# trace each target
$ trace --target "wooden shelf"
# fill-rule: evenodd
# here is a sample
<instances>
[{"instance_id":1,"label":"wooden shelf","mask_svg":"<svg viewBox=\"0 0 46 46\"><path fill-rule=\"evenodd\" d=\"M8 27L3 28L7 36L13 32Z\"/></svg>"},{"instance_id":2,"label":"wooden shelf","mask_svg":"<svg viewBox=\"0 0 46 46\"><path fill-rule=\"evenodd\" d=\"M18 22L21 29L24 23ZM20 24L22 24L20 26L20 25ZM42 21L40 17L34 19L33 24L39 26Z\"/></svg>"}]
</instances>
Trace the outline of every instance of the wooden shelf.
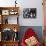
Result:
<instances>
[{"instance_id":1,"label":"wooden shelf","mask_svg":"<svg viewBox=\"0 0 46 46\"><path fill-rule=\"evenodd\" d=\"M18 15L18 13L19 7L0 7L0 14L2 14L2 11L7 11L5 13L8 12L9 14L6 15ZM11 12L18 12L16 14L14 13L15 14L10 14L10 11ZM4 15L5 15L6 14L4 14Z\"/></svg>"},{"instance_id":2,"label":"wooden shelf","mask_svg":"<svg viewBox=\"0 0 46 46\"><path fill-rule=\"evenodd\" d=\"M2 42L1 40L0 45L3 46L18 46L18 42L20 41L7 41L3 42L5 41Z\"/></svg>"},{"instance_id":3,"label":"wooden shelf","mask_svg":"<svg viewBox=\"0 0 46 46\"><path fill-rule=\"evenodd\" d=\"M16 10L20 7L0 7L1 10L10 9L16 9Z\"/></svg>"},{"instance_id":4,"label":"wooden shelf","mask_svg":"<svg viewBox=\"0 0 46 46\"><path fill-rule=\"evenodd\" d=\"M6 43L11 42L9 43L15 42L13 43L18 42L20 41L18 40L14 40L16 41L9 40L11 41L2 41Z\"/></svg>"},{"instance_id":5,"label":"wooden shelf","mask_svg":"<svg viewBox=\"0 0 46 46\"><path fill-rule=\"evenodd\" d=\"M10 31L14 31L14 34L16 32L18 33L19 30L21 28L19 26L18 16L19 16L18 10L19 10L19 7L0 7L0 20L1 20L1 24L0 24L0 32L3 33L3 30L7 28L7 29L12 29ZM2 39L3 37L1 37L0 46L18 46L18 42L20 41L17 39L17 41L16 41L16 38L14 42L13 40L15 36L14 36L13 39L10 39L9 41L6 41L4 39ZM17 24L9 24L8 21L7 17L12 16L16 17L17 16L16 20L17 19ZM16 36L17 38L19 38ZM1 35L2 36L2 34ZM2 11L3 11L3 12ZM6 18L6 19L5 19ZM4 35L4 34L3 35ZM13 35L13 34L12 34ZM16 35L17 35L17 34ZM12 38L12 37L11 37Z\"/></svg>"},{"instance_id":6,"label":"wooden shelf","mask_svg":"<svg viewBox=\"0 0 46 46\"><path fill-rule=\"evenodd\" d=\"M1 31L6 28L12 29L14 31L15 28L18 32L19 30L19 25L18 24L14 25L16 24L1 24L0 23Z\"/></svg>"}]
</instances>

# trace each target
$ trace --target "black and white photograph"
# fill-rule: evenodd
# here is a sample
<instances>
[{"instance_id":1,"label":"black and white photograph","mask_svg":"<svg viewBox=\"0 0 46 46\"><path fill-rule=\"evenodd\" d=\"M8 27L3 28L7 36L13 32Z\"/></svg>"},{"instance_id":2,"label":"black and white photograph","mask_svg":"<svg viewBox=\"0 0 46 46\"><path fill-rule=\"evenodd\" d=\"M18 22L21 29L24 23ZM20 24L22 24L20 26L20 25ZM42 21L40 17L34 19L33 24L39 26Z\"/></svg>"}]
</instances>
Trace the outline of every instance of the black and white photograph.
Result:
<instances>
[{"instance_id":1,"label":"black and white photograph","mask_svg":"<svg viewBox=\"0 0 46 46\"><path fill-rule=\"evenodd\" d=\"M36 8L24 8L23 11L23 17L26 18L36 18Z\"/></svg>"}]
</instances>

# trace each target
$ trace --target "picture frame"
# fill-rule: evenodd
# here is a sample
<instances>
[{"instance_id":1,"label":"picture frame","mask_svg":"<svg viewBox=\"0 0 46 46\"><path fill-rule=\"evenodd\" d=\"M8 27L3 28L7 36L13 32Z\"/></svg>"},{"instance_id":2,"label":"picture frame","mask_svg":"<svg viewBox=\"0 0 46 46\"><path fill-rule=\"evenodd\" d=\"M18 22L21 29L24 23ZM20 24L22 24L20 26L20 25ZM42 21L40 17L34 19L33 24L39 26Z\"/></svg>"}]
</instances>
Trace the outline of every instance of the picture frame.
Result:
<instances>
[{"instance_id":1,"label":"picture frame","mask_svg":"<svg viewBox=\"0 0 46 46\"><path fill-rule=\"evenodd\" d=\"M2 15L9 15L9 10L2 10Z\"/></svg>"},{"instance_id":2,"label":"picture frame","mask_svg":"<svg viewBox=\"0 0 46 46\"><path fill-rule=\"evenodd\" d=\"M24 8L23 11L23 17L26 18L36 18L37 12L36 8Z\"/></svg>"},{"instance_id":3,"label":"picture frame","mask_svg":"<svg viewBox=\"0 0 46 46\"><path fill-rule=\"evenodd\" d=\"M9 13L11 15L16 15L18 12L15 10L10 10Z\"/></svg>"}]
</instances>

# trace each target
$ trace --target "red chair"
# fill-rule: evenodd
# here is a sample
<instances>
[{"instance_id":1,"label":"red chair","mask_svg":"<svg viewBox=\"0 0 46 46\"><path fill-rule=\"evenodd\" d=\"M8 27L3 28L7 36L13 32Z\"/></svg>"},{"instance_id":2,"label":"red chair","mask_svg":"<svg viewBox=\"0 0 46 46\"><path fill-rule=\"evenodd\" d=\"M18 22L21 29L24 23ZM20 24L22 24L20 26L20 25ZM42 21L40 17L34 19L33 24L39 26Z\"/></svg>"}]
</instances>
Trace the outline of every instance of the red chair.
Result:
<instances>
[{"instance_id":1,"label":"red chair","mask_svg":"<svg viewBox=\"0 0 46 46\"><path fill-rule=\"evenodd\" d=\"M36 33L32 30L34 29L30 28L28 29L27 29L25 33L23 38L22 39L21 46L27 46L25 42L25 39L29 39L28 38L33 36L36 37L37 40L37 36ZM38 41L37 44L34 46L41 46L41 45Z\"/></svg>"}]
</instances>

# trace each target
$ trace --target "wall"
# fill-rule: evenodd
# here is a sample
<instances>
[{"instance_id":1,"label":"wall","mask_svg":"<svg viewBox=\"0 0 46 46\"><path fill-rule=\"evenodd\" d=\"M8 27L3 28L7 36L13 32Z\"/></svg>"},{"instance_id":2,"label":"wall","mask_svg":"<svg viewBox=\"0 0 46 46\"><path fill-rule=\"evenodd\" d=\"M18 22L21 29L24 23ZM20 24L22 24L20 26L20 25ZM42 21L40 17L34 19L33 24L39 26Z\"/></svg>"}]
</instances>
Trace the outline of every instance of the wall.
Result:
<instances>
[{"instance_id":1,"label":"wall","mask_svg":"<svg viewBox=\"0 0 46 46\"><path fill-rule=\"evenodd\" d=\"M42 4L42 0L28 0L30 1L26 0L22 1L23 0L17 2L20 2L22 7L21 8L20 17L19 22L20 20L20 25L23 26L43 26L43 12L42 8L43 8ZM37 18L35 19L24 19L23 16L23 8L37 8Z\"/></svg>"},{"instance_id":2,"label":"wall","mask_svg":"<svg viewBox=\"0 0 46 46\"><path fill-rule=\"evenodd\" d=\"M20 0L22 1L18 0L17 1L17 2L20 7L20 12L19 10L20 14L19 12L20 16L19 17L19 22L20 26L43 26L43 9L42 11L43 7L42 4L42 0L28 0L30 1L26 0ZM28 19L24 19L23 16L23 8L37 8L37 18L35 19L30 19L32 18ZM0 6L3 6L1 7L6 6L14 6L16 4L14 2L15 0L14 1L12 0L7 1L9 0L1 0L0 2Z\"/></svg>"},{"instance_id":3,"label":"wall","mask_svg":"<svg viewBox=\"0 0 46 46\"><path fill-rule=\"evenodd\" d=\"M15 3L13 2L16 0L0 0L0 6L3 7L7 7L14 6Z\"/></svg>"}]
</instances>

